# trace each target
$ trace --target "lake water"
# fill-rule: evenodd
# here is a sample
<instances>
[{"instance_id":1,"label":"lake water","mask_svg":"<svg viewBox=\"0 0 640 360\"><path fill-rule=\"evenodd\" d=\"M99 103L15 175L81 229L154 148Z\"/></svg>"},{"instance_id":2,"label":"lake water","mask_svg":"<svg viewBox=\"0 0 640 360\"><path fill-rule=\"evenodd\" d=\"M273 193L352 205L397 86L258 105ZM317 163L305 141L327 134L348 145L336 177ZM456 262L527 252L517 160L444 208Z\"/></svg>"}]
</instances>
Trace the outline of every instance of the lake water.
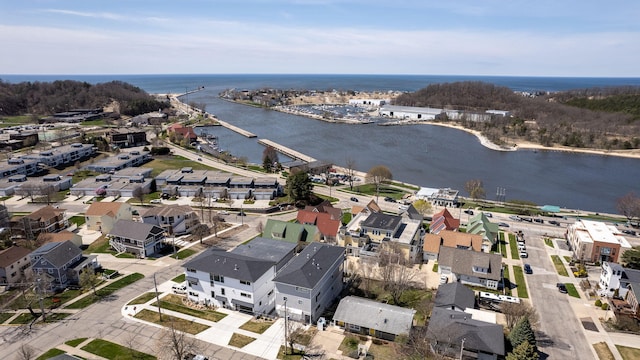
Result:
<instances>
[{"instance_id":1,"label":"lake water","mask_svg":"<svg viewBox=\"0 0 640 360\"><path fill-rule=\"evenodd\" d=\"M483 147L474 136L462 131L429 125L390 126L335 124L224 101L216 97L219 92L227 88L250 89L268 87L285 89L390 90L413 91L434 83L470 80L489 82L519 91L555 91L579 88L627 85L640 86L640 78L567 78L376 75L169 75L32 76L12 75L0 77L8 82L31 81L52 81L58 79L70 79L95 83L116 80L126 81L151 93L183 92L204 86L205 90L189 95L188 100L206 104L206 111L226 121L257 134L259 138L269 139L318 159L332 162L344 167L347 158L354 159L357 169L365 172L373 166L382 165L389 167L395 179L425 187L450 187L463 191L465 181L476 178L482 180L489 199L495 199L497 187L505 189L506 199L530 200L541 205L551 204L569 208L615 213L615 200L632 190L640 193L640 160L596 155L538 151L497 152ZM245 156L252 162L260 163L263 147L257 143L257 139L249 139L220 127L214 127L210 130L219 137L219 146L237 156Z\"/></svg>"}]
</instances>

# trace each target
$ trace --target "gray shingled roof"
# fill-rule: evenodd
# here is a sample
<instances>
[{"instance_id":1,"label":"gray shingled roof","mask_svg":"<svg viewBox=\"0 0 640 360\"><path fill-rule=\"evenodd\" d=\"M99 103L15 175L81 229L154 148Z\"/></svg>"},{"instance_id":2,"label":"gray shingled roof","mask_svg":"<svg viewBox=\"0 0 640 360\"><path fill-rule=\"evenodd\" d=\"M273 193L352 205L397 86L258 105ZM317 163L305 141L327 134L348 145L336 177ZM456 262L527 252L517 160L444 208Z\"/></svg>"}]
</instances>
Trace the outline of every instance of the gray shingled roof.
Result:
<instances>
[{"instance_id":1,"label":"gray shingled roof","mask_svg":"<svg viewBox=\"0 0 640 360\"><path fill-rule=\"evenodd\" d=\"M397 335L402 334L409 334L413 322L413 318L416 311L363 298L352 296L347 296L341 300L337 308L333 317L333 321L339 321L381 331L383 332Z\"/></svg>"},{"instance_id":2,"label":"gray shingled roof","mask_svg":"<svg viewBox=\"0 0 640 360\"><path fill-rule=\"evenodd\" d=\"M297 247L297 244L268 238L259 237L246 244L241 244L231 251L232 253L258 259L271 261L275 264L279 263L283 259Z\"/></svg>"},{"instance_id":3,"label":"gray shingled roof","mask_svg":"<svg viewBox=\"0 0 640 360\"><path fill-rule=\"evenodd\" d=\"M385 214L383 213L376 213L374 212L365 219L362 224L363 227L367 227L379 229L392 230L396 229L396 228L401 221L401 216Z\"/></svg>"},{"instance_id":4,"label":"gray shingled roof","mask_svg":"<svg viewBox=\"0 0 640 360\"><path fill-rule=\"evenodd\" d=\"M459 346L464 338L464 348L469 350L481 351L501 355L505 354L503 329L502 325L499 325L472 319L472 315L467 313L435 307L433 310L429 321L427 334L429 339L438 340L438 341Z\"/></svg>"},{"instance_id":5,"label":"gray shingled roof","mask_svg":"<svg viewBox=\"0 0 640 360\"><path fill-rule=\"evenodd\" d=\"M438 287L434 301L434 306L447 308L451 306L457 307L461 309L471 308L473 309L475 305L475 295L473 290L462 284L455 282L453 283L443 284Z\"/></svg>"},{"instance_id":6,"label":"gray shingled roof","mask_svg":"<svg viewBox=\"0 0 640 360\"><path fill-rule=\"evenodd\" d=\"M313 289L317 283L321 280L333 264L340 259L341 261L344 257L345 247L333 246L320 243L311 243L285 266L274 279L273 281L309 289Z\"/></svg>"},{"instance_id":7,"label":"gray shingled roof","mask_svg":"<svg viewBox=\"0 0 640 360\"><path fill-rule=\"evenodd\" d=\"M163 229L155 225L127 220L120 219L114 224L113 228L110 233L110 235L115 236L138 240L142 241L148 238L149 234L158 234L163 233Z\"/></svg>"},{"instance_id":8,"label":"gray shingled roof","mask_svg":"<svg viewBox=\"0 0 640 360\"><path fill-rule=\"evenodd\" d=\"M40 247L31 253L31 257L34 258L40 256L44 258L57 268L61 267L66 264L72 259L82 253L81 249L68 240L63 242L54 242L45 244Z\"/></svg>"},{"instance_id":9,"label":"gray shingled roof","mask_svg":"<svg viewBox=\"0 0 640 360\"><path fill-rule=\"evenodd\" d=\"M205 251L182 266L188 269L194 269L207 273L220 275L231 278L253 282L257 280L268 270L276 264L272 261L251 257L224 251L214 248Z\"/></svg>"},{"instance_id":10,"label":"gray shingled roof","mask_svg":"<svg viewBox=\"0 0 640 360\"><path fill-rule=\"evenodd\" d=\"M501 280L502 258L500 254L494 254L479 252L471 250L448 247L441 246L439 251L438 262L441 266L451 267L453 273L465 275L492 280ZM473 266L488 267L489 271L487 274L473 272Z\"/></svg>"}]
</instances>

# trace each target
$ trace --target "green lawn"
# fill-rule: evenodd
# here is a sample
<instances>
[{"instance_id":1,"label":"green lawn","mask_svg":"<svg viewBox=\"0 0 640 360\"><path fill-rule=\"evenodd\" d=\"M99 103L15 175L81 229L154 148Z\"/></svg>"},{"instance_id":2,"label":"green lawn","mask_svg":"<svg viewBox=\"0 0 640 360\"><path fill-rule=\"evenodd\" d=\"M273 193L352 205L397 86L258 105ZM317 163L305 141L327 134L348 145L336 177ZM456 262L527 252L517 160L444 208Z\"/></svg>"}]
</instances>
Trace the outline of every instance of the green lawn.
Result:
<instances>
[{"instance_id":1,"label":"green lawn","mask_svg":"<svg viewBox=\"0 0 640 360\"><path fill-rule=\"evenodd\" d=\"M160 300L161 308L174 311L193 316L215 322L219 321L228 315L218 312L214 310L203 310L190 308L183 305L182 301L182 297L174 294L171 294L164 297ZM157 307L158 306L157 302L150 304Z\"/></svg>"},{"instance_id":2,"label":"green lawn","mask_svg":"<svg viewBox=\"0 0 640 360\"><path fill-rule=\"evenodd\" d=\"M196 253L196 251L192 249L188 248L180 251L176 253L176 255L171 257L173 258L181 260L186 258Z\"/></svg>"},{"instance_id":3,"label":"green lawn","mask_svg":"<svg viewBox=\"0 0 640 360\"><path fill-rule=\"evenodd\" d=\"M108 296L124 287L144 278L144 275L137 273L133 273L111 283L102 288L97 290L98 296L93 295L93 292L83 298L68 305L67 308L75 309L79 309L84 308L98 301L103 298Z\"/></svg>"},{"instance_id":4,"label":"green lawn","mask_svg":"<svg viewBox=\"0 0 640 360\"><path fill-rule=\"evenodd\" d=\"M573 297L580 298L580 296L574 284L570 283L566 283L565 285L567 289L569 295Z\"/></svg>"},{"instance_id":5,"label":"green lawn","mask_svg":"<svg viewBox=\"0 0 640 360\"><path fill-rule=\"evenodd\" d=\"M134 305L143 304L147 302L156 297L156 296L155 292L148 292L141 295L128 303L127 305Z\"/></svg>"},{"instance_id":6,"label":"green lawn","mask_svg":"<svg viewBox=\"0 0 640 360\"><path fill-rule=\"evenodd\" d=\"M512 260L513 259L518 259L520 258L519 253L519 251L517 247L517 243L515 235L511 233L509 233L509 243L511 255Z\"/></svg>"},{"instance_id":7,"label":"green lawn","mask_svg":"<svg viewBox=\"0 0 640 360\"><path fill-rule=\"evenodd\" d=\"M165 314L162 314L162 321L160 321L160 316L157 311L152 311L145 309L137 313L135 317L142 320L152 322L159 325L165 326L169 326L172 322L175 329L181 331L194 335L199 333L209 328L209 326Z\"/></svg>"},{"instance_id":8,"label":"green lawn","mask_svg":"<svg viewBox=\"0 0 640 360\"><path fill-rule=\"evenodd\" d=\"M9 323L12 324L27 324L31 322L34 318L31 314L32 313L22 313L20 314Z\"/></svg>"},{"instance_id":9,"label":"green lawn","mask_svg":"<svg viewBox=\"0 0 640 360\"><path fill-rule=\"evenodd\" d=\"M616 345L616 347L624 360L640 359L640 348L634 348L620 345Z\"/></svg>"},{"instance_id":10,"label":"green lawn","mask_svg":"<svg viewBox=\"0 0 640 360\"><path fill-rule=\"evenodd\" d=\"M77 338L79 339L70 340L66 342L64 343L72 347L76 347L80 344L86 340L88 339L86 338Z\"/></svg>"},{"instance_id":11,"label":"green lawn","mask_svg":"<svg viewBox=\"0 0 640 360\"><path fill-rule=\"evenodd\" d=\"M75 224L79 227L80 227L85 224L86 220L87 219L83 216L81 215L77 215L69 218L69 220L70 222Z\"/></svg>"},{"instance_id":12,"label":"green lawn","mask_svg":"<svg viewBox=\"0 0 640 360\"><path fill-rule=\"evenodd\" d=\"M517 289L518 297L523 298L528 298L527 284L526 283L524 274L522 266L514 265L513 268L515 280L517 284Z\"/></svg>"},{"instance_id":13,"label":"green lawn","mask_svg":"<svg viewBox=\"0 0 640 360\"><path fill-rule=\"evenodd\" d=\"M3 323L14 315L13 313L0 313L0 324L2 324Z\"/></svg>"},{"instance_id":14,"label":"green lawn","mask_svg":"<svg viewBox=\"0 0 640 360\"><path fill-rule=\"evenodd\" d=\"M594 343L593 346L597 354L598 358L598 360L615 360L615 358L613 354L609 348L606 342L601 342L599 343ZM630 359L634 359L638 357L633 357L635 358L628 358ZM623 359L627 359L624 357L623 355Z\"/></svg>"},{"instance_id":15,"label":"green lawn","mask_svg":"<svg viewBox=\"0 0 640 360\"><path fill-rule=\"evenodd\" d=\"M544 240L545 244L550 247L553 248L554 248L554 244L552 239L550 238L545 237Z\"/></svg>"},{"instance_id":16,"label":"green lawn","mask_svg":"<svg viewBox=\"0 0 640 360\"><path fill-rule=\"evenodd\" d=\"M179 275L172 279L172 281L178 283L178 284L183 283L186 279L186 275L183 273Z\"/></svg>"},{"instance_id":17,"label":"green lawn","mask_svg":"<svg viewBox=\"0 0 640 360\"><path fill-rule=\"evenodd\" d=\"M65 354L65 352L59 349L55 348L49 350L37 358L35 359L38 360L44 360L49 359L62 354Z\"/></svg>"},{"instance_id":18,"label":"green lawn","mask_svg":"<svg viewBox=\"0 0 640 360\"><path fill-rule=\"evenodd\" d=\"M552 255L551 258L553 262L557 272L560 276L568 276L568 273L565 266L561 259L558 255Z\"/></svg>"},{"instance_id":19,"label":"green lawn","mask_svg":"<svg viewBox=\"0 0 640 360\"><path fill-rule=\"evenodd\" d=\"M151 360L156 359L156 357L115 343L100 339L96 339L81 348L83 350L107 359L116 360L134 359L147 360Z\"/></svg>"},{"instance_id":20,"label":"green lawn","mask_svg":"<svg viewBox=\"0 0 640 360\"><path fill-rule=\"evenodd\" d=\"M408 191L400 189L390 186L386 184L380 184L378 196L380 197L380 201L384 201L383 199L386 197L390 197L397 200L401 199ZM376 188L375 184L365 184L363 185L358 185L353 187L353 193L362 194L372 196L376 196Z\"/></svg>"},{"instance_id":21,"label":"green lawn","mask_svg":"<svg viewBox=\"0 0 640 360\"><path fill-rule=\"evenodd\" d=\"M505 233L503 232L499 232L499 244L500 252L503 258L507 258L507 254L505 237Z\"/></svg>"},{"instance_id":22,"label":"green lawn","mask_svg":"<svg viewBox=\"0 0 640 360\"><path fill-rule=\"evenodd\" d=\"M510 296L512 294L510 277L509 272L509 265L505 265L504 268L503 274L505 287L505 294Z\"/></svg>"},{"instance_id":23,"label":"green lawn","mask_svg":"<svg viewBox=\"0 0 640 360\"><path fill-rule=\"evenodd\" d=\"M241 326L239 328L245 330L260 334L264 333L272 324L273 326L273 321L265 320L249 320Z\"/></svg>"}]
</instances>

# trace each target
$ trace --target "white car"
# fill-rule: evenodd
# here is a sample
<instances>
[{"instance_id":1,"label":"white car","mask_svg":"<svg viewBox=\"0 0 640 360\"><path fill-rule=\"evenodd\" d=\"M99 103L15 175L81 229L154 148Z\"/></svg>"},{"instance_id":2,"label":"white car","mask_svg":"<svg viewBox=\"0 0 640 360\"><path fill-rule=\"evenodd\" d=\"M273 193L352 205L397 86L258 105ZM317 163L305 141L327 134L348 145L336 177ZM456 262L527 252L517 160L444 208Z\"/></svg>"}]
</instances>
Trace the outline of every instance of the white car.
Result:
<instances>
[{"instance_id":1,"label":"white car","mask_svg":"<svg viewBox=\"0 0 640 360\"><path fill-rule=\"evenodd\" d=\"M220 216L221 215L229 215L229 212L225 210L220 211L218 212Z\"/></svg>"},{"instance_id":2,"label":"white car","mask_svg":"<svg viewBox=\"0 0 640 360\"><path fill-rule=\"evenodd\" d=\"M149 203L154 204L160 204L162 203L161 199L153 199L149 201L151 202Z\"/></svg>"},{"instance_id":3,"label":"white car","mask_svg":"<svg viewBox=\"0 0 640 360\"><path fill-rule=\"evenodd\" d=\"M447 284L448 282L448 277L445 275L441 275L440 278L440 284Z\"/></svg>"}]
</instances>

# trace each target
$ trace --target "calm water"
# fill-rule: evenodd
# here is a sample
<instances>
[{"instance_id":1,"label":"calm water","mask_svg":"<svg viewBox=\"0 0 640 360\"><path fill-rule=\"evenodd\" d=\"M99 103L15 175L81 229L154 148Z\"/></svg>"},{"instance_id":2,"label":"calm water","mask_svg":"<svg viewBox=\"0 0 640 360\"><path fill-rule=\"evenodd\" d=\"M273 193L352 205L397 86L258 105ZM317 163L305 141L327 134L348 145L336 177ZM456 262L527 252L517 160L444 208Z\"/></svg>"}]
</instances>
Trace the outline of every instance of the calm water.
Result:
<instances>
[{"instance_id":1,"label":"calm water","mask_svg":"<svg viewBox=\"0 0 640 360\"><path fill-rule=\"evenodd\" d=\"M461 131L429 125L391 126L332 124L268 110L221 101L216 95L222 90L229 88L253 89L263 87L304 89L381 90L413 91L434 83L470 80L490 82L520 91L555 91L579 88L627 85L640 86L640 78L573 78L370 75L182 75L62 76L25 76L13 75L0 78L10 82L70 79L95 83L116 80L126 81L151 93L181 92L203 86L206 90L190 95L188 100L207 104L206 110L224 120L253 132L260 138L270 139L314 157L344 166L347 158L355 159L356 167L363 171L380 164L388 166L397 180L429 187L450 187L462 190L466 181L473 178L483 179L488 199L494 199L497 187L506 188L506 199L520 199L572 208L615 213L615 199L632 190L640 194L640 160L570 153L521 151L515 152L496 152L483 147L474 136ZM254 139L248 139L220 127L214 127L209 130L220 137L220 146L238 156L245 156L252 162L260 162L263 147Z\"/></svg>"}]
</instances>

